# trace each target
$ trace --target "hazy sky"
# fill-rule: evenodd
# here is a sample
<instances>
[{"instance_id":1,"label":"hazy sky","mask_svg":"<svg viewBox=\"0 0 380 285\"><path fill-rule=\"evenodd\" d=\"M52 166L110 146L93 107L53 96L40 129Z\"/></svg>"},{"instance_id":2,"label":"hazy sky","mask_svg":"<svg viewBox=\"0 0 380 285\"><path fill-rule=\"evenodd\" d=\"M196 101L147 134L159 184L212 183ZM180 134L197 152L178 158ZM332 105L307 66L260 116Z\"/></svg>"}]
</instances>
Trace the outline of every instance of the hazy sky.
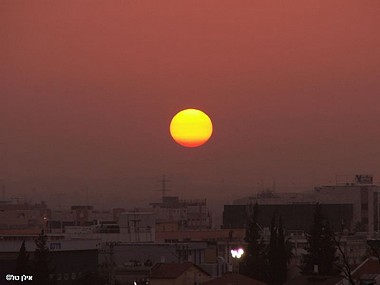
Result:
<instances>
[{"instance_id":1,"label":"hazy sky","mask_svg":"<svg viewBox=\"0 0 380 285\"><path fill-rule=\"evenodd\" d=\"M333 182L337 174L371 173L380 182L380 1L368 1L220 1L26 1L0 0L0 19L1 173L6 185L6 194L53 199L57 193L64 193L63 199L81 203L86 196L99 196L104 203L156 199L160 197L158 180L164 172L170 180L171 193L190 198L202 197L230 199L246 195L263 185L271 186L275 179L278 191L287 191L293 186L309 186ZM214 124L214 135L206 145L192 149L182 147L173 142L169 134L169 121L179 110L192 107L208 112Z\"/></svg>"}]
</instances>

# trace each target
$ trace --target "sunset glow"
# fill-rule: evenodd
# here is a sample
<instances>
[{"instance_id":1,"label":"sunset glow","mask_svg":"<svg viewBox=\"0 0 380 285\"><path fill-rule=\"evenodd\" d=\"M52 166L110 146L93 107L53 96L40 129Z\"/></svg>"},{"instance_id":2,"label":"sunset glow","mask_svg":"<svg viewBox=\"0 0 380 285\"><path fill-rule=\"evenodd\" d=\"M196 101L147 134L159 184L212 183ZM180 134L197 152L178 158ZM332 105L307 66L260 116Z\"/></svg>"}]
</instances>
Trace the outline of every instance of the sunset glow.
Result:
<instances>
[{"instance_id":1,"label":"sunset glow","mask_svg":"<svg viewBox=\"0 0 380 285\"><path fill-rule=\"evenodd\" d=\"M195 109L187 109L181 111L174 116L171 122L170 127L170 133L174 140L179 144L186 147L197 147L202 145L209 140L212 134L213 128L211 120L205 113L199 110Z\"/></svg>"}]
</instances>

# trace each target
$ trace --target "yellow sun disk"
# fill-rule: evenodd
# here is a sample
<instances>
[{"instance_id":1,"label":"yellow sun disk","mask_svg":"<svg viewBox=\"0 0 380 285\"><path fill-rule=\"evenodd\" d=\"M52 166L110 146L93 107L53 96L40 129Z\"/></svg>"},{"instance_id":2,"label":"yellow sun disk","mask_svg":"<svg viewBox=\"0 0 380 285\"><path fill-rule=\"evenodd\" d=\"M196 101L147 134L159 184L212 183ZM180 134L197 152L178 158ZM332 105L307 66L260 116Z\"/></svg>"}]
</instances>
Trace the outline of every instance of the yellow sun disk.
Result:
<instances>
[{"instance_id":1,"label":"yellow sun disk","mask_svg":"<svg viewBox=\"0 0 380 285\"><path fill-rule=\"evenodd\" d=\"M173 118L170 125L170 132L174 140L178 143L184 146L190 147L194 147L199 146L203 144L209 139L211 135L213 130L212 123L210 119L206 114L199 110L193 109L188 109L180 112L176 115Z\"/></svg>"}]
</instances>

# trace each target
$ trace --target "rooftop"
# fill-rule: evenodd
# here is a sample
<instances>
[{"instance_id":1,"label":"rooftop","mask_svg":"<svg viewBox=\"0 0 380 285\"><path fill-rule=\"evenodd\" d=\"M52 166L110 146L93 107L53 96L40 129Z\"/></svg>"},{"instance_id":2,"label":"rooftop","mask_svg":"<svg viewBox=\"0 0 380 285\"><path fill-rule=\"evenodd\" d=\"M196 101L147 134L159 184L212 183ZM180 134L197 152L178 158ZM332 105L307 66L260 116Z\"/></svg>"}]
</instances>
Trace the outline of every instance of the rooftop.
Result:
<instances>
[{"instance_id":1,"label":"rooftop","mask_svg":"<svg viewBox=\"0 0 380 285\"><path fill-rule=\"evenodd\" d=\"M376 258L368 258L353 271L353 277L359 279L367 279L367 277L371 275L372 277L375 275L379 275L380 273L380 263L378 259Z\"/></svg>"},{"instance_id":2,"label":"rooftop","mask_svg":"<svg viewBox=\"0 0 380 285\"><path fill-rule=\"evenodd\" d=\"M229 273L222 276L206 282L201 285L266 285L266 283L253 279L243 275L231 273Z\"/></svg>"},{"instance_id":3,"label":"rooftop","mask_svg":"<svg viewBox=\"0 0 380 285\"><path fill-rule=\"evenodd\" d=\"M285 285L334 285L341 281L343 277L339 276L299 276L295 278L286 282Z\"/></svg>"},{"instance_id":4,"label":"rooftop","mask_svg":"<svg viewBox=\"0 0 380 285\"><path fill-rule=\"evenodd\" d=\"M204 274L209 275L209 274L199 267L189 262L185 262L187 263L157 263L157 264L153 266L152 271L150 275L150 278L157 279L175 279L182 275L183 273L192 267L196 267L198 270L203 272Z\"/></svg>"}]
</instances>

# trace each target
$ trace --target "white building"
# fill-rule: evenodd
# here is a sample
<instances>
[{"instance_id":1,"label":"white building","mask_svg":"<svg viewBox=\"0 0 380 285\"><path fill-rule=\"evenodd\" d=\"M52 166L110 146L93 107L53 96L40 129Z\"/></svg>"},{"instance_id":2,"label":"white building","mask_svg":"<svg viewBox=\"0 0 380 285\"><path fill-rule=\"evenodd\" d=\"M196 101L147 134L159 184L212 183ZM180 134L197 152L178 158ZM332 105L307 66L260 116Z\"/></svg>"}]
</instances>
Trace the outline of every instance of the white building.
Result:
<instances>
[{"instance_id":1,"label":"white building","mask_svg":"<svg viewBox=\"0 0 380 285\"><path fill-rule=\"evenodd\" d=\"M125 212L119 214L119 220L118 224L103 224L88 226L67 226L65 229L66 238L76 239L81 238L92 238L99 239L103 242L113 242L136 243L153 243L155 240L155 215L151 212Z\"/></svg>"},{"instance_id":2,"label":"white building","mask_svg":"<svg viewBox=\"0 0 380 285\"><path fill-rule=\"evenodd\" d=\"M323 186L315 188L315 192L318 194L317 198L320 203L338 202L343 203L351 203L353 206L353 225L359 225L370 234L372 234L379 231L380 227L380 221L379 217L380 211L379 202L380 185L373 184L373 179L371 175L356 175L352 181L342 184Z\"/></svg>"},{"instance_id":3,"label":"white building","mask_svg":"<svg viewBox=\"0 0 380 285\"><path fill-rule=\"evenodd\" d=\"M373 234L380 231L380 185L374 184L372 175L354 175L348 179L343 183L337 183L334 185L326 185L314 188L315 191L303 193L266 193L266 195L260 195L238 199L234 201L233 205L245 205L257 203L260 205L284 205L307 204L313 204L317 203L324 204L348 204L353 206L352 221L349 222L352 226L350 230L358 229Z\"/></svg>"},{"instance_id":4,"label":"white building","mask_svg":"<svg viewBox=\"0 0 380 285\"><path fill-rule=\"evenodd\" d=\"M119 215L120 234L125 235L129 235L129 242L155 242L155 217L154 213L150 212L124 212Z\"/></svg>"},{"instance_id":5,"label":"white building","mask_svg":"<svg viewBox=\"0 0 380 285\"><path fill-rule=\"evenodd\" d=\"M161 203L153 203L149 204L153 207L153 210L157 217L156 221L158 224L173 223L173 222L177 223L179 229L210 229L212 226L212 216L210 211L207 205L206 199L182 200L175 196L164 196Z\"/></svg>"}]
</instances>

